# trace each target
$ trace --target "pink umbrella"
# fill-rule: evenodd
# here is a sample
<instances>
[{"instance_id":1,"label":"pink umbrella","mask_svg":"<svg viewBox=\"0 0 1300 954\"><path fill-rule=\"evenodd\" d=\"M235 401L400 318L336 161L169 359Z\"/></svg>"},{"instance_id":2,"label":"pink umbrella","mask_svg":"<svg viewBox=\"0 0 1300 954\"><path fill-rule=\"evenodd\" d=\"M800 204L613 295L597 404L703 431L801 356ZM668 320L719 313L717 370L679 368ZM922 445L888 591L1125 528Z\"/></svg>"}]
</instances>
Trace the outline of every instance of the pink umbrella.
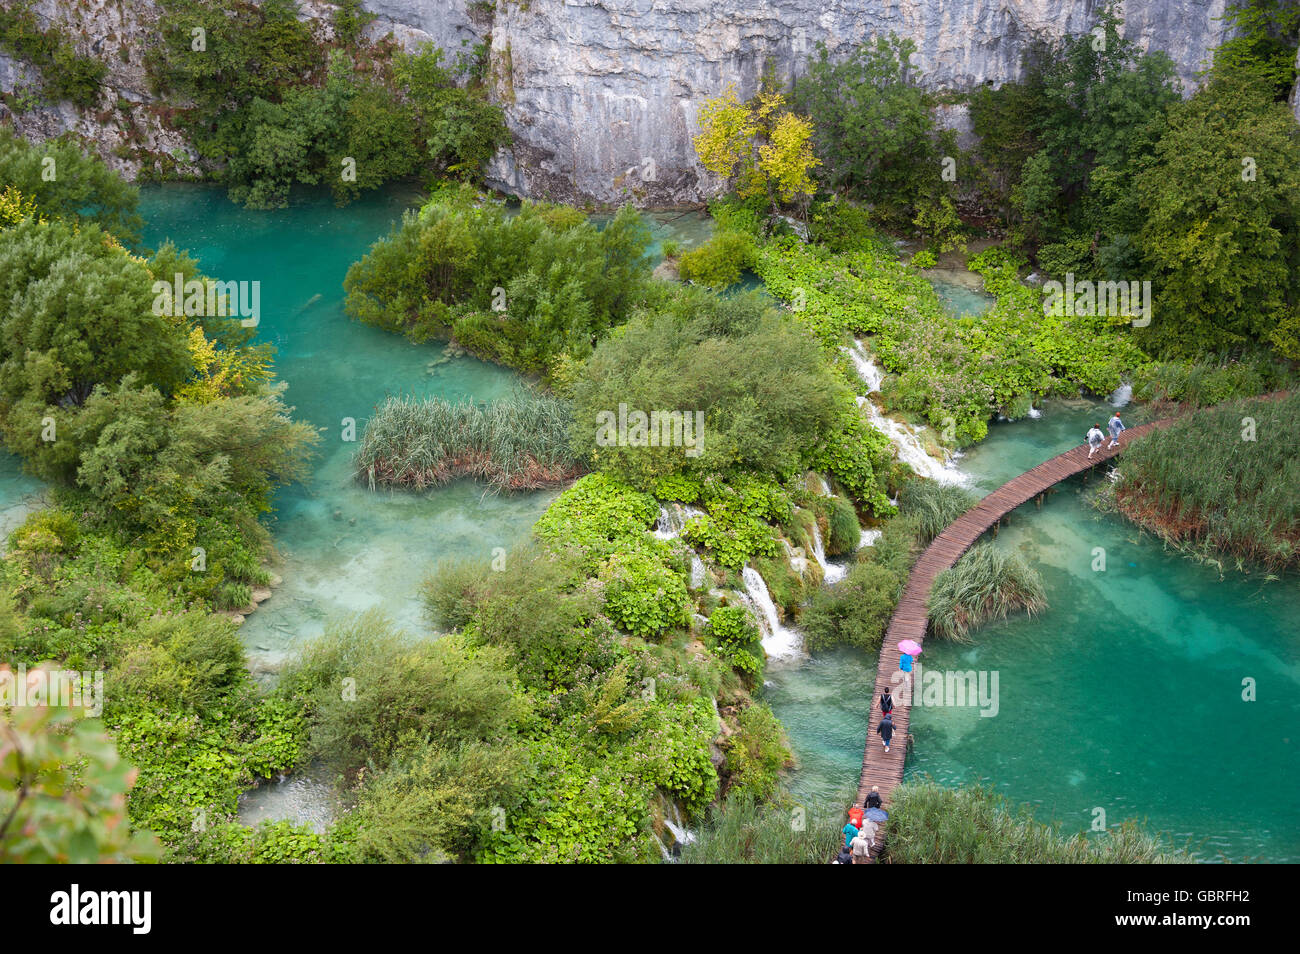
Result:
<instances>
[{"instance_id":1,"label":"pink umbrella","mask_svg":"<svg viewBox=\"0 0 1300 954\"><path fill-rule=\"evenodd\" d=\"M909 655L914 656L919 655L922 651L922 646L913 640L909 639L901 640L898 646L900 651Z\"/></svg>"}]
</instances>

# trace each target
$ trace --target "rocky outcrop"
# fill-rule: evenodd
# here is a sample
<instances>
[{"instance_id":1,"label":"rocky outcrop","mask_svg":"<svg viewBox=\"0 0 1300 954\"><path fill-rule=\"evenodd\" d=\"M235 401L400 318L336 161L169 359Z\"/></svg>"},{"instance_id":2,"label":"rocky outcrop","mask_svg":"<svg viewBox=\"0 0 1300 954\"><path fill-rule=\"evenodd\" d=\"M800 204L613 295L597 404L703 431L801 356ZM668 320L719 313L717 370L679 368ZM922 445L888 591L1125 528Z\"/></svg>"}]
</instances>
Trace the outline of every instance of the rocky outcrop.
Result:
<instances>
[{"instance_id":1,"label":"rocky outcrop","mask_svg":"<svg viewBox=\"0 0 1300 954\"><path fill-rule=\"evenodd\" d=\"M766 64L785 80L797 75L819 41L841 50L879 33L894 32L914 41L920 81L935 88L965 89L1018 77L1024 51L1037 39L1090 30L1099 0L472 0L365 0L365 7L380 18L368 28L372 37L391 33L407 47L430 41L453 52L490 42L492 84L506 111L516 144L491 164L492 183L519 194L582 202L670 205L700 201L716 186L695 160L692 144L699 104L734 83L741 96L753 93ZM99 121L56 106L20 120L28 135L45 136L69 127L99 140L106 155L129 152L124 143L172 155L184 149L143 106L149 96L141 64L156 11L151 0L36 0L36 11L70 25L81 46L102 57L111 67L105 106L120 116ZM1225 0L1128 0L1120 5L1127 35L1143 47L1167 51L1188 86L1222 36ZM303 5L304 15L326 23L330 6L314 2ZM0 82L7 91L16 70L0 61ZM943 121L960 129L964 121L960 110L949 110ZM130 171L131 159L116 162Z\"/></svg>"}]
</instances>

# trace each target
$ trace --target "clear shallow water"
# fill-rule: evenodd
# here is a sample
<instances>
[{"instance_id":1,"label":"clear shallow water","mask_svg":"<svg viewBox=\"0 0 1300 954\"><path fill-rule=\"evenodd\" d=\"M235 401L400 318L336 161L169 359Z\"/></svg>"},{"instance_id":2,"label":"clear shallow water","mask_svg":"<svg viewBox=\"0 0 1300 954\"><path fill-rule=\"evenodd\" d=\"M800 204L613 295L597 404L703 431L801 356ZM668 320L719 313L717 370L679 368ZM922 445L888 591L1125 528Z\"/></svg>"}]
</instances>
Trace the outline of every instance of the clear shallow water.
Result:
<instances>
[{"instance_id":1,"label":"clear shallow water","mask_svg":"<svg viewBox=\"0 0 1300 954\"><path fill-rule=\"evenodd\" d=\"M1300 580L1267 582L1260 576L1225 575L1172 553L1125 521L1097 513L1086 502L1087 482L1074 477L1037 509L1032 502L1015 512L996 538L999 545L1016 548L1040 570L1050 607L1034 619L1021 617L986 627L966 647L930 641L921 661L933 669L998 671L998 716L981 718L978 707L917 707L912 716L914 746L905 769L909 777L928 774L946 785L985 781L1016 803L1030 804L1040 819L1058 818L1066 831L1085 831L1101 807L1109 824L1136 817L1207 859L1300 861L1300 815L1294 809L1300 766ZM806 797L834 797L857 778L875 661L845 650L794 668L773 668L766 696L789 731L800 762L791 786ZM991 425L989 438L960 461L981 493L1078 442L1091 421L1112 410L1103 402L1048 403L1041 419ZM1258 702L1241 702L1244 678L1256 680ZM1092 570L1096 546L1105 549L1106 571ZM1141 423L1141 409L1128 409L1126 423Z\"/></svg>"},{"instance_id":2,"label":"clear shallow water","mask_svg":"<svg viewBox=\"0 0 1300 954\"><path fill-rule=\"evenodd\" d=\"M169 238L196 258L210 278L261 281L260 338L275 344L277 377L290 384L285 399L297 408L296 415L325 430L309 481L279 490L269 525L284 563L276 569L285 581L241 629L255 670L275 667L292 644L320 633L330 617L378 605L408 629L425 628L418 597L419 584L441 559L468 557L491 560L494 547L508 548L525 534L554 495L549 493L485 496L481 487L467 480L421 494L368 491L353 480L351 462L357 443L343 441L343 419L354 418L358 440L371 413L389 394L489 400L509 392L520 380L513 372L465 356L443 361L441 344L413 345L402 337L350 321L342 309L344 273L418 196L409 190L382 190L339 210L326 195L297 196L289 209L267 212L246 211L228 202L221 188L169 184L142 189L141 211L146 221L145 242L155 246Z\"/></svg>"},{"instance_id":3,"label":"clear shallow water","mask_svg":"<svg viewBox=\"0 0 1300 954\"><path fill-rule=\"evenodd\" d=\"M20 458L0 448L0 553L7 547L9 534L21 524L32 510L40 506L44 497L45 486L43 482L23 472Z\"/></svg>"}]
</instances>

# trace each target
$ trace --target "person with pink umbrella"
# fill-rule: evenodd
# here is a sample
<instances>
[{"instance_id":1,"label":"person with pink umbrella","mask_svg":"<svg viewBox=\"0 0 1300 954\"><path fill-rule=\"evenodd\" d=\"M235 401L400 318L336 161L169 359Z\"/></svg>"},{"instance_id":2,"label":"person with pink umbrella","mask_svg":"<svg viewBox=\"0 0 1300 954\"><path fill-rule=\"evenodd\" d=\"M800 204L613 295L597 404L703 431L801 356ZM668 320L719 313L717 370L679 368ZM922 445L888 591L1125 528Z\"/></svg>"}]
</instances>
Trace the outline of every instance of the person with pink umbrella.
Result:
<instances>
[{"instance_id":1,"label":"person with pink umbrella","mask_svg":"<svg viewBox=\"0 0 1300 954\"><path fill-rule=\"evenodd\" d=\"M914 640L906 639L899 642L900 658L900 670L908 673L912 673L913 663L913 659L922 652L922 646Z\"/></svg>"}]
</instances>

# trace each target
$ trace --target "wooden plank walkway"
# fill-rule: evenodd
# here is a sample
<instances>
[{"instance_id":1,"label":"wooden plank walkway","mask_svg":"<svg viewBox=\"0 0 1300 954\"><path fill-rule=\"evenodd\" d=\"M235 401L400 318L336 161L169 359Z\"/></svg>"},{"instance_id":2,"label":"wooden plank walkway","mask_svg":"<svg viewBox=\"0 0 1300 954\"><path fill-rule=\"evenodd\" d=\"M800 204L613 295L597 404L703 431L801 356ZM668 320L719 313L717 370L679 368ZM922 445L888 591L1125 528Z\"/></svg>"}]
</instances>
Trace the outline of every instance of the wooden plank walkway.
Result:
<instances>
[{"instance_id":1,"label":"wooden plank walkway","mask_svg":"<svg viewBox=\"0 0 1300 954\"><path fill-rule=\"evenodd\" d=\"M1086 443L1073 448L1008 481L940 533L916 561L885 636L879 659L856 804L861 806L873 785L878 787L884 806L888 810L894 788L901 783L909 740L909 705L899 691L899 642L910 638L923 646L928 624L927 600L936 575L949 568L993 525L1008 513L1071 476L1113 459L1130 443L1177 420L1168 418L1125 430L1117 447L1108 449L1109 435L1090 459ZM881 716L878 700L886 687L895 690L893 716L895 729L888 754L876 732ZM879 828L872 851L872 861L879 855L885 840L887 822Z\"/></svg>"}]
</instances>

